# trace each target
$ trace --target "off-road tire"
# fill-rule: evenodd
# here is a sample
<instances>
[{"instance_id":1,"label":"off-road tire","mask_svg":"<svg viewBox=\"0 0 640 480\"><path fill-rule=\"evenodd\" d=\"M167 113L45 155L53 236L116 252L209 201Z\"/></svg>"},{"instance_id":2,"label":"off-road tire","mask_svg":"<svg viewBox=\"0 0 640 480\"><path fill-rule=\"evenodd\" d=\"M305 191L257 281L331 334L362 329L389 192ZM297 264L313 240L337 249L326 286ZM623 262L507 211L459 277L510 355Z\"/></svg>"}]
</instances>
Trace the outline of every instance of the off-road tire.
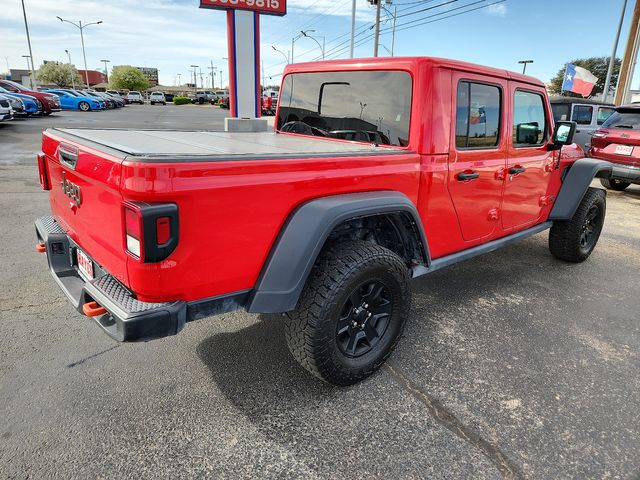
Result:
<instances>
[{"instance_id":1,"label":"off-road tire","mask_svg":"<svg viewBox=\"0 0 640 480\"><path fill-rule=\"evenodd\" d=\"M616 191L623 191L630 186L631 183L615 179L602 178L600 181L603 186L608 189Z\"/></svg>"},{"instance_id":2,"label":"off-road tire","mask_svg":"<svg viewBox=\"0 0 640 480\"><path fill-rule=\"evenodd\" d=\"M410 271L403 260L393 252L376 244L362 241L350 241L327 247L321 253L308 279L295 310L287 314L285 333L289 349L296 360L308 371L324 381L341 386L354 384L368 377L380 367L392 352L401 336L409 313L411 300ZM345 307L349 315L354 315L350 307L353 295L362 293L362 289L375 282L383 286L381 297L390 313L376 322L385 321L386 326L373 347L368 340L355 342L371 350L358 356L350 356L339 347L338 322L344 322ZM359 298L372 298L365 295ZM367 307L374 311L376 307Z\"/></svg>"},{"instance_id":3,"label":"off-road tire","mask_svg":"<svg viewBox=\"0 0 640 480\"><path fill-rule=\"evenodd\" d=\"M585 261L590 255L596 246L603 227L606 211L606 192L600 189L590 187L585 194L573 217L569 220L554 222L549 235L549 249L556 258L569 262L578 263ZM598 215L589 223L589 216L596 210ZM590 228L591 233L587 240L584 234Z\"/></svg>"},{"instance_id":4,"label":"off-road tire","mask_svg":"<svg viewBox=\"0 0 640 480\"><path fill-rule=\"evenodd\" d=\"M81 111L86 112L91 110L91 108L88 102L83 101L79 103L78 107Z\"/></svg>"}]
</instances>

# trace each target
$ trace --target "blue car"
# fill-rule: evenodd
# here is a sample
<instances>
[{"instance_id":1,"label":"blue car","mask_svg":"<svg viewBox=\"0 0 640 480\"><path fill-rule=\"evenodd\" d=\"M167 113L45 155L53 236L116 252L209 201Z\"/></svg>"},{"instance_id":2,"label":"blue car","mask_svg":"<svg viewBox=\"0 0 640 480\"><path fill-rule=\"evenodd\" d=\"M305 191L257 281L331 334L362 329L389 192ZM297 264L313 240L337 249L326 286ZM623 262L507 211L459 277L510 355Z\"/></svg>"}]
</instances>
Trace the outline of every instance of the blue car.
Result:
<instances>
[{"instance_id":1,"label":"blue car","mask_svg":"<svg viewBox=\"0 0 640 480\"><path fill-rule=\"evenodd\" d=\"M0 94L10 97L19 98L23 102L24 106L24 111L25 115L29 116L42 113L43 109L42 103L34 97L29 95L11 92L1 87L0 88Z\"/></svg>"},{"instance_id":2,"label":"blue car","mask_svg":"<svg viewBox=\"0 0 640 480\"><path fill-rule=\"evenodd\" d=\"M56 94L60 99L61 108L64 110L79 110L83 111L100 110L104 108L99 101L91 97L81 95L73 90L67 89L50 89L46 92Z\"/></svg>"}]
</instances>

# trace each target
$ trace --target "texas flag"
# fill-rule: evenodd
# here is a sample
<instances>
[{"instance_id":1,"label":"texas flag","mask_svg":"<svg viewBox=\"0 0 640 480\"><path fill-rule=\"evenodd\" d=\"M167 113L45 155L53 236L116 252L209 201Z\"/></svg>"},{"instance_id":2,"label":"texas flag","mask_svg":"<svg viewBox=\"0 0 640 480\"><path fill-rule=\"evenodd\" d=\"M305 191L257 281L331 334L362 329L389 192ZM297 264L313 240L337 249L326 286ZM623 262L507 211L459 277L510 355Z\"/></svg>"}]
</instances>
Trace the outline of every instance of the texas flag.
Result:
<instances>
[{"instance_id":1,"label":"texas flag","mask_svg":"<svg viewBox=\"0 0 640 480\"><path fill-rule=\"evenodd\" d=\"M567 64L564 78L562 86L562 91L568 91L582 95L584 97L588 97L591 93L594 86L598 80L598 78L584 68L571 64Z\"/></svg>"}]
</instances>

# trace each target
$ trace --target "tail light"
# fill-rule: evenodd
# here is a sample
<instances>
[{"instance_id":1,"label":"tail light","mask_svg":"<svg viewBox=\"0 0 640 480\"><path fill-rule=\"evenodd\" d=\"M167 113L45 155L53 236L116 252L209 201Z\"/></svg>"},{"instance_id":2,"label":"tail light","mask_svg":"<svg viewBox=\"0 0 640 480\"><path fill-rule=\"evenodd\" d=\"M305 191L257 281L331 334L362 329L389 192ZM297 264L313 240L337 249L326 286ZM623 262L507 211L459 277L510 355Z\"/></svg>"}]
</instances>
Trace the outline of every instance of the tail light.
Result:
<instances>
[{"instance_id":1,"label":"tail light","mask_svg":"<svg viewBox=\"0 0 640 480\"><path fill-rule=\"evenodd\" d=\"M156 204L151 204L140 202L123 202L123 209L124 241L124 246L127 253L142 263L151 263L166 259L175 249L178 243L178 206L172 203Z\"/></svg>"},{"instance_id":2,"label":"tail light","mask_svg":"<svg viewBox=\"0 0 640 480\"><path fill-rule=\"evenodd\" d=\"M37 159L39 176L39 181L41 186L43 190L49 190L51 189L48 176L46 163L46 159L45 154L41 153L37 155Z\"/></svg>"},{"instance_id":3,"label":"tail light","mask_svg":"<svg viewBox=\"0 0 640 480\"><path fill-rule=\"evenodd\" d=\"M591 142L591 146L597 148L602 148L606 147L607 142L605 138L608 132L608 131L600 129L597 129L592 135Z\"/></svg>"}]
</instances>

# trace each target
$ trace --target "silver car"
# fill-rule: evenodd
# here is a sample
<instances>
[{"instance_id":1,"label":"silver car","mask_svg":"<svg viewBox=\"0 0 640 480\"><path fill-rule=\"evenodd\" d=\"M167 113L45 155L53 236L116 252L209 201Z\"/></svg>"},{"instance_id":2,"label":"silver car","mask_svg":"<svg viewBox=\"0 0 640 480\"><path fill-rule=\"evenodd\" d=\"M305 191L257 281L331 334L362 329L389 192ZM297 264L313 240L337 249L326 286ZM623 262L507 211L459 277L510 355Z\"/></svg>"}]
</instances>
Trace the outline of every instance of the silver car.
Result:
<instances>
[{"instance_id":1,"label":"silver car","mask_svg":"<svg viewBox=\"0 0 640 480\"><path fill-rule=\"evenodd\" d=\"M600 127L615 110L615 106L611 104L591 100L572 97L551 97L550 101L555 121L575 121L577 126L574 138L574 142L584 149L586 155L590 147L592 133Z\"/></svg>"}]
</instances>

